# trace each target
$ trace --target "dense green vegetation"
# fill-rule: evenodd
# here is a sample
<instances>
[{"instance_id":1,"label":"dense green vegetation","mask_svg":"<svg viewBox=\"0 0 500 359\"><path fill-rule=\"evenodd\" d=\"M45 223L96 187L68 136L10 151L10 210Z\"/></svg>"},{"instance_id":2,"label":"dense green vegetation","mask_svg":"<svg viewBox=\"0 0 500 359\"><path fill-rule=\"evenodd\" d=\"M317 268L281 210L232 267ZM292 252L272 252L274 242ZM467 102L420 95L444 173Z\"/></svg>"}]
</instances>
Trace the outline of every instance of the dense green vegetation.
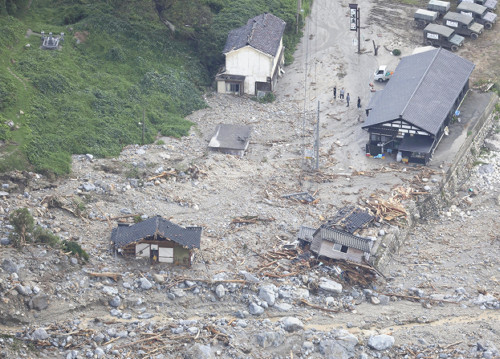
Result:
<instances>
[{"instance_id":1,"label":"dense green vegetation","mask_svg":"<svg viewBox=\"0 0 500 359\"><path fill-rule=\"evenodd\" d=\"M263 12L271 12L287 22L285 41L287 62L291 61L291 54L300 37L295 32L296 0L94 0L38 0L0 0L0 140L5 142L0 148L0 171L31 168L37 171L59 174L70 173L70 154L90 153L101 157L118 155L124 145L143 142L152 143L158 134L177 137L186 136L192 123L184 119L186 115L205 106L202 94L213 82L213 76L223 63L221 52L229 30L243 25L250 18ZM42 30L56 34L66 33L60 50L40 50L40 34ZM307 9L309 2L303 0L303 7Z\"/></svg>"}]
</instances>

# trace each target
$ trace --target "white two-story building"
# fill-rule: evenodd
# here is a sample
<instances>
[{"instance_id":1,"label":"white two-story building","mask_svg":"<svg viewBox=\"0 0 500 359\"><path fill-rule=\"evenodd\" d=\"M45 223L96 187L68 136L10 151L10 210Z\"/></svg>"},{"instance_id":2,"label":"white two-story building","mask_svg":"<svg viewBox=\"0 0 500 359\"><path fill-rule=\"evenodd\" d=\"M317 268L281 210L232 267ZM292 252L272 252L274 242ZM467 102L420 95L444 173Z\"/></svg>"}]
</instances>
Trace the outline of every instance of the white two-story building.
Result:
<instances>
[{"instance_id":1,"label":"white two-story building","mask_svg":"<svg viewBox=\"0 0 500 359\"><path fill-rule=\"evenodd\" d=\"M216 76L217 92L224 93L256 95L260 92L264 93L274 91L278 77L283 72L284 58L283 35L286 24L283 20L269 13L265 13L250 19L245 26L230 31L223 52L225 56L225 68Z\"/></svg>"}]
</instances>

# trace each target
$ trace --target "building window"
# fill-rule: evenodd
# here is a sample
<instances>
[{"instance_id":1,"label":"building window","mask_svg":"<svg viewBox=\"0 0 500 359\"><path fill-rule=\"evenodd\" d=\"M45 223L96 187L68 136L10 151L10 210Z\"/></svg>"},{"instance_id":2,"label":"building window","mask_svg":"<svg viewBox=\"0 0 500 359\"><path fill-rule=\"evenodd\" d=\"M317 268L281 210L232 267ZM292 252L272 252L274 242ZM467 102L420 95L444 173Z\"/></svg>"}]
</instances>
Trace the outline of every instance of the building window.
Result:
<instances>
[{"instance_id":1,"label":"building window","mask_svg":"<svg viewBox=\"0 0 500 359\"><path fill-rule=\"evenodd\" d=\"M333 250L335 251L339 251L343 253L347 253L348 249L348 247L347 246L335 243L333 246Z\"/></svg>"},{"instance_id":2,"label":"building window","mask_svg":"<svg viewBox=\"0 0 500 359\"><path fill-rule=\"evenodd\" d=\"M226 92L235 93L239 93L240 91L240 84L236 83L226 83Z\"/></svg>"}]
</instances>

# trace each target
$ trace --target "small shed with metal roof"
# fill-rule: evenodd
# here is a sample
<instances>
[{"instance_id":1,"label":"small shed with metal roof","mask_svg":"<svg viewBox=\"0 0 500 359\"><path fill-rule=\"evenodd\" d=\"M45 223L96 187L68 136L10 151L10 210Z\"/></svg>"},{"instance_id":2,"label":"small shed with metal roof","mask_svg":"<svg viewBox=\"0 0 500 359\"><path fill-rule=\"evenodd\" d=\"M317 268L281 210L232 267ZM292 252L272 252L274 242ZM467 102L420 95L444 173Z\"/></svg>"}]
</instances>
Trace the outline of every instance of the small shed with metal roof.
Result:
<instances>
[{"instance_id":1,"label":"small shed with metal roof","mask_svg":"<svg viewBox=\"0 0 500 359\"><path fill-rule=\"evenodd\" d=\"M368 107L368 116L362 128L369 132L369 140L366 146L366 154L374 156L385 153L400 153L397 157L409 162L427 164L444 133L445 127L449 125L455 113L469 89L469 78L475 66L473 63L450 52L440 48L404 57L400 62L387 86L372 98Z\"/></svg>"},{"instance_id":2,"label":"small shed with metal roof","mask_svg":"<svg viewBox=\"0 0 500 359\"><path fill-rule=\"evenodd\" d=\"M233 155L243 156L248 147L251 133L251 126L230 124L219 124L216 128L215 132L210 141L208 146L210 149Z\"/></svg>"},{"instance_id":3,"label":"small shed with metal roof","mask_svg":"<svg viewBox=\"0 0 500 359\"><path fill-rule=\"evenodd\" d=\"M156 216L132 225L122 223L112 230L111 239L115 252L124 256L147 259L153 262L167 263L190 266L193 258L193 249L200 248L202 227L182 227L167 220L160 216Z\"/></svg>"}]
</instances>

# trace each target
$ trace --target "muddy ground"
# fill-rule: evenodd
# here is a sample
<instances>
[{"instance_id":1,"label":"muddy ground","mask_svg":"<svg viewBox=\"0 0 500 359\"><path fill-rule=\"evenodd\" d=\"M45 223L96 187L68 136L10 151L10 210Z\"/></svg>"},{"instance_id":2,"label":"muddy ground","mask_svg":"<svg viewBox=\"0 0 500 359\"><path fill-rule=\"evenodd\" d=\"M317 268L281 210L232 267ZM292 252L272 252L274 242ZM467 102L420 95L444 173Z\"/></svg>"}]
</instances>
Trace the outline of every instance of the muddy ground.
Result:
<instances>
[{"instance_id":1,"label":"muddy ground","mask_svg":"<svg viewBox=\"0 0 500 359\"><path fill-rule=\"evenodd\" d=\"M261 275L266 253L281 249L282 244L294 241L300 225L317 226L345 205L362 204L373 194L389 199L397 187L421 189L426 185L435 188L442 179L444 170L435 162L426 168L396 164L393 159L377 160L366 158L364 150L367 134L360 129L365 110L355 108L358 95L363 107L369 102L373 71L383 63L394 69L400 59L389 52L397 47L405 57L421 44L421 31L413 29L410 19L416 6L383 1L359 1L362 19L361 55L356 53L355 35L347 29L347 1L316 0L292 65L279 82L276 102L264 105L249 99L207 93L207 108L188 117L197 124L190 136L179 140L164 137L162 145L128 146L117 159L94 159L89 156L74 156L72 176L50 184L43 176L25 173L22 182L3 177L10 193L1 203L3 236L9 231L7 218L10 211L27 206L39 223L66 239L77 240L90 255L89 263L72 260L65 253L38 245L23 253L9 246L1 246L0 260L11 259L19 266L15 275L3 268L0 273L2 294L0 305L1 331L0 342L4 357L99 357L101 346L105 357L259 357L453 358L498 357L500 322L498 307L500 266L499 259L499 152L486 152L452 202L412 229L400 251L373 282L363 285L346 282L319 267L298 269L292 260L283 259L271 267L274 275L286 274L281 278ZM109 237L118 217L158 214L180 225L203 225L202 247L190 269L125 260L109 252ZM498 80L498 26L457 52L477 64L471 83ZM243 123L254 127L248 153L242 158L207 151L207 144L218 123ZM234 314L246 310L264 284L310 290L309 303L325 308L335 309L336 313L301 305L298 297L279 296L281 302L293 305L286 312L271 308L259 316ZM181 320L195 321L182 324L191 335L187 338L163 339L164 349L148 355L150 347L129 346L148 332L161 333L165 326L175 331ZM302 320L305 330L281 334L270 346L262 342L257 335L284 330L278 323L287 315ZM312 171L312 163L302 157L302 149L312 147L319 100L321 141L319 171ZM338 356L326 346L336 330L344 330L355 336L360 343ZM33 329L42 327L53 337L93 333L89 342L50 344L50 339L33 340ZM214 278L222 273L226 280L244 280L241 270L256 275L261 281L255 284L224 284L228 294L218 296ZM313 288L324 275L343 283L343 293L330 300L328 295ZM29 309L29 296L18 285L48 294L50 303L44 310ZM364 233L383 243L385 233L397 230L405 221L383 222ZM393 336L394 346L380 352L367 345L369 337L380 334ZM68 209L80 202L85 215L78 217L63 209L47 206L47 198L65 199ZM313 204L303 204L281 197L285 194L306 191L319 199ZM114 315L108 300L116 294L107 287L115 288L123 304L115 307L132 316L131 320ZM332 98L333 85L351 94L351 105ZM243 226L232 224L234 217L257 216L263 221ZM87 272L111 272L120 274L120 280L92 278ZM207 337L210 325L231 335L229 344L220 339L224 336ZM145 277L156 285L149 291L136 284ZM108 332L115 325L129 333L122 338ZM202 354L189 352L194 343L206 345ZM150 179L164 171L172 171L175 175ZM97 340L97 333L106 333L105 346ZM152 318L141 318L143 305ZM203 322L201 332L188 331ZM379 48L377 57L373 52L373 39ZM414 182L415 178L427 178L427 182ZM205 287L202 280L212 281Z\"/></svg>"}]
</instances>

